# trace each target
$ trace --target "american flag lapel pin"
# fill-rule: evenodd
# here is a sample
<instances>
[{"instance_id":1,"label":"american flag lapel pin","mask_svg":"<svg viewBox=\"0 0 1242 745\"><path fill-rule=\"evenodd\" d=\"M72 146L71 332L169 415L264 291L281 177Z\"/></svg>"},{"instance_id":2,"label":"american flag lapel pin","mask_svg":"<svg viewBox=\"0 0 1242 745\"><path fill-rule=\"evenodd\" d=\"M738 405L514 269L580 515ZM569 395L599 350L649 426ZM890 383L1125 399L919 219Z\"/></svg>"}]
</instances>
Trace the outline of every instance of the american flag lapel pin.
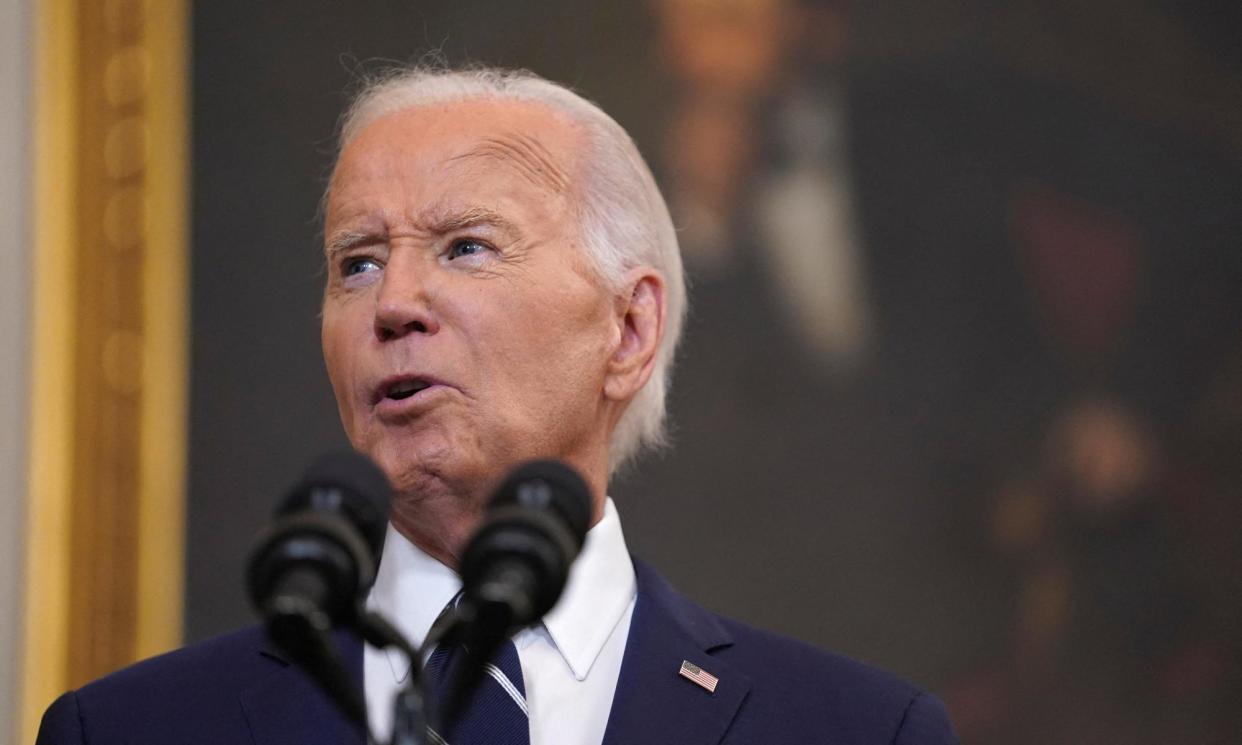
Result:
<instances>
[{"instance_id":1,"label":"american flag lapel pin","mask_svg":"<svg viewBox=\"0 0 1242 745\"><path fill-rule=\"evenodd\" d=\"M682 662L679 673L683 677L691 681L700 686L709 692L714 693L719 681L717 677L705 671L701 668L687 660Z\"/></svg>"}]
</instances>

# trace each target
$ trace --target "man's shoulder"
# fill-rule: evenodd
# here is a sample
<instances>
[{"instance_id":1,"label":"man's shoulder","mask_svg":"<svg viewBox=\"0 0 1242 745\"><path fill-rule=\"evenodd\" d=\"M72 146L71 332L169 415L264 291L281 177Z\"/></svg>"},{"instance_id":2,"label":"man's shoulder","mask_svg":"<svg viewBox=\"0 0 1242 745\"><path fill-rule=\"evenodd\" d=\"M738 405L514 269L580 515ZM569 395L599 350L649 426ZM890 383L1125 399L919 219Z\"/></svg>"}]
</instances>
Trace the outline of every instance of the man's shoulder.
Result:
<instances>
[{"instance_id":1,"label":"man's shoulder","mask_svg":"<svg viewBox=\"0 0 1242 745\"><path fill-rule=\"evenodd\" d=\"M733 726L735 733L764 738L770 742L796 742L811 733L841 743L956 743L945 707L937 698L897 675L838 653L828 651L791 637L760 629L701 607L678 592L648 566L635 562L641 586L653 607L657 605L699 642L720 669L707 671L715 675L744 676L748 690Z\"/></svg>"},{"instance_id":2,"label":"man's shoulder","mask_svg":"<svg viewBox=\"0 0 1242 745\"><path fill-rule=\"evenodd\" d=\"M147 659L105 676L78 689L79 696L85 698L105 698L119 694L130 695L148 690L166 693L188 688L200 691L205 688L217 687L230 689L235 694L245 681L253 681L256 673L285 667L283 661L265 652L267 647L263 631L260 626L249 626Z\"/></svg>"},{"instance_id":3,"label":"man's shoulder","mask_svg":"<svg viewBox=\"0 0 1242 745\"><path fill-rule=\"evenodd\" d=\"M45 713L39 743L159 741L160 737L172 737L167 741L197 742L228 741L219 739L246 735L239 696L257 683L287 667L282 661L264 654L264 638L260 627L248 627L139 662L62 695ZM229 711L236 713L233 717L219 715ZM194 733L194 740L186 739L186 733Z\"/></svg>"},{"instance_id":4,"label":"man's shoulder","mask_svg":"<svg viewBox=\"0 0 1242 745\"><path fill-rule=\"evenodd\" d=\"M888 671L837 652L829 651L792 637L758 628L736 619L712 613L730 634L734 643L718 652L721 657L759 677L775 676L784 679L795 675L805 681L814 681L818 690L865 696L883 692L896 697L912 697L921 691L916 685Z\"/></svg>"},{"instance_id":5,"label":"man's shoulder","mask_svg":"<svg viewBox=\"0 0 1242 745\"><path fill-rule=\"evenodd\" d=\"M704 608L678 591L653 569L639 561L635 561L641 592L673 616L674 623L686 629L717 657L758 679L773 677L780 679L795 678L805 681L814 681L818 690L860 691L866 694L889 692L898 697L915 695L920 691L915 685L889 672L841 654L825 650L794 638L762 629Z\"/></svg>"},{"instance_id":6,"label":"man's shoulder","mask_svg":"<svg viewBox=\"0 0 1242 745\"><path fill-rule=\"evenodd\" d=\"M719 657L750 675L754 684L752 691L756 711L782 712L782 716L795 716L818 728L822 726L815 718L831 716L836 726L849 731L851 737L842 741L862 740L877 732L890 732L893 742L955 742L947 711L940 700L913 683L885 670L838 653L824 650L796 639L752 627L736 620L718 617L734 636L735 644L718 652Z\"/></svg>"}]
</instances>

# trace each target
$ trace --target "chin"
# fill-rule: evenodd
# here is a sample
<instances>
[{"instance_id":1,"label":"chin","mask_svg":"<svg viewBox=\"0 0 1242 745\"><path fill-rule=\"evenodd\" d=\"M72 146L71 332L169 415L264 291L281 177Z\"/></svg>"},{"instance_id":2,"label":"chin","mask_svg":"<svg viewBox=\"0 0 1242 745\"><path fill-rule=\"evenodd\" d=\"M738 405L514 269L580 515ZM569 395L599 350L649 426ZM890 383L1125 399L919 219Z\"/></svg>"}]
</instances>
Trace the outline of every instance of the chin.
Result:
<instances>
[{"instance_id":1,"label":"chin","mask_svg":"<svg viewBox=\"0 0 1242 745\"><path fill-rule=\"evenodd\" d=\"M395 492L403 497L419 499L438 496L459 490L468 479L463 478L463 473L469 470L461 457L461 450L438 438L422 436L386 437L364 450L372 457L388 477Z\"/></svg>"}]
</instances>

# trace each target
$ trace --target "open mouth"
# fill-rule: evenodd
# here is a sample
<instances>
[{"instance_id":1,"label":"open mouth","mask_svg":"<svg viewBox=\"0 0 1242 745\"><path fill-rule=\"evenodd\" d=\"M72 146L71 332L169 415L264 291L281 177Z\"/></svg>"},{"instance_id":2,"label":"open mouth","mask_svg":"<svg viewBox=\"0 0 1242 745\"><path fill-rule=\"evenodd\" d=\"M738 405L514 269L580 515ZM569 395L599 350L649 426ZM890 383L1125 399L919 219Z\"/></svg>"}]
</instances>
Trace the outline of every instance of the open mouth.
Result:
<instances>
[{"instance_id":1,"label":"open mouth","mask_svg":"<svg viewBox=\"0 0 1242 745\"><path fill-rule=\"evenodd\" d=\"M398 400L402 400L408 398L425 389L430 387L431 383L423 380L415 379L396 381L385 390L385 397L389 399Z\"/></svg>"}]
</instances>

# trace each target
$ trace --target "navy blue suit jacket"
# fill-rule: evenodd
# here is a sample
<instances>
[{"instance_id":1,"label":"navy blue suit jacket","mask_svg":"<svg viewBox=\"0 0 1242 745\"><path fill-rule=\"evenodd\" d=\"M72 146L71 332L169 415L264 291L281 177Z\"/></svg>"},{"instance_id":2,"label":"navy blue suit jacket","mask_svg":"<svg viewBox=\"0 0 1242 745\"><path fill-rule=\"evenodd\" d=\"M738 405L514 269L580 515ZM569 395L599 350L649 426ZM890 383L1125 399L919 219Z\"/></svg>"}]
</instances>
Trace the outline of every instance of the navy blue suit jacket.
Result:
<instances>
[{"instance_id":1,"label":"navy blue suit jacket","mask_svg":"<svg viewBox=\"0 0 1242 745\"><path fill-rule=\"evenodd\" d=\"M884 672L843 657L715 615L690 602L650 568L636 560L638 596L603 745L771 745L821 743L836 745L937 745L957 742L943 706L936 698ZM46 712L36 745L297 745L361 743L361 732L351 728L308 678L273 651L260 629L253 627L145 661L63 695ZM720 680L714 694L678 675L683 661L690 661ZM341 635L341 648L354 674L361 678L362 648L357 638Z\"/></svg>"}]
</instances>

